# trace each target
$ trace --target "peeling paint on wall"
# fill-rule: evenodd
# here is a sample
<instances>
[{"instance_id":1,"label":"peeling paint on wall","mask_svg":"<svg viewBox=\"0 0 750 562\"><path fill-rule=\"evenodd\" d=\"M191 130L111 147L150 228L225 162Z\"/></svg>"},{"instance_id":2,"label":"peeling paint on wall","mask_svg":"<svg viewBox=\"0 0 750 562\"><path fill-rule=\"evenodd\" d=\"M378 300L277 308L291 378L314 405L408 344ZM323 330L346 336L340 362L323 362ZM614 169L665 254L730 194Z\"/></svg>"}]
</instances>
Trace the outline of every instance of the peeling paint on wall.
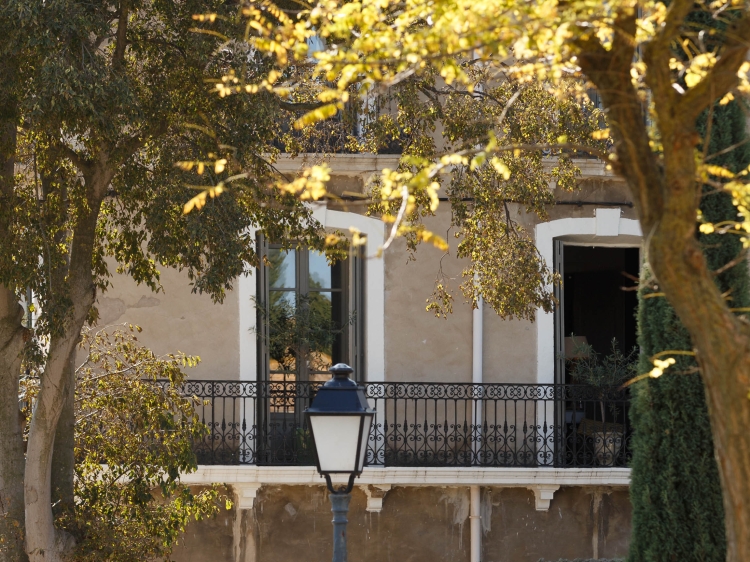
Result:
<instances>
[{"instance_id":1,"label":"peeling paint on wall","mask_svg":"<svg viewBox=\"0 0 750 562\"><path fill-rule=\"evenodd\" d=\"M470 512L470 496L468 488L463 487L461 488L446 488L440 499L446 503L446 509L449 505L453 507L452 524L458 526L458 533L459 549L463 549L463 531L464 523L468 520Z\"/></svg>"}]
</instances>

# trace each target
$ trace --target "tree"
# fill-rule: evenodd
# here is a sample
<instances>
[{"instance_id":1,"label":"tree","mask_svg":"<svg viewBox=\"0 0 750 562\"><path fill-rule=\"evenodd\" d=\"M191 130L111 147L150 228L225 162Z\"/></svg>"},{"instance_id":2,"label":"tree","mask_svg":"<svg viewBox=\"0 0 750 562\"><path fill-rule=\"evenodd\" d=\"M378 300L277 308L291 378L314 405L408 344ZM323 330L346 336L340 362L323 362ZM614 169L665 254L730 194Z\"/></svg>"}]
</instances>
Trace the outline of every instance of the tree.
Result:
<instances>
[{"instance_id":1,"label":"tree","mask_svg":"<svg viewBox=\"0 0 750 562\"><path fill-rule=\"evenodd\" d=\"M584 148L604 159L628 184L645 236L644 248L652 274L690 336L706 392L715 453L719 463L727 536L727 561L750 559L750 455L750 400L750 328L722 295L696 235L697 218L704 185L730 194L742 220L730 224L701 224L703 233L718 229L749 244L750 189L746 182L747 170L735 174L714 164L708 150L696 150L701 140L696 125L702 113L717 101L722 105L749 91L746 36L750 35L750 6L745 2L698 2L699 7L724 24L724 29L698 29L689 18L697 4L689 0L673 0L668 5L647 0L594 3L583 0L523 3L512 0L440 0L427 5L413 0L339 3L319 1L294 19L266 3L243 4L242 11L254 24L246 40L257 49L275 55L282 66L292 57L308 57L306 39L317 34L329 45L315 54L318 75L335 85L318 95L322 105L300 120L300 125L333 115L351 98L350 85L357 82L363 95L380 84L391 85L435 71L446 83L473 86L468 70L477 63L502 65L508 74L530 82L541 79L564 84L563 77L585 77L598 91L605 111L613 150L593 150L562 138L540 147L554 150ZM455 162L475 169L489 160L502 171L498 155L539 149L540 144L504 143L488 133L480 147L454 151L451 146L439 160L414 161L410 172L384 172L382 198L402 200L395 215L388 215L397 225L420 198L435 201L435 174ZM280 94L290 94L276 70L265 81L245 86L248 92L259 88L258 83ZM661 376L674 358L656 358L651 377ZM298 183L291 187L310 198L314 193Z\"/></svg>"},{"instance_id":2,"label":"tree","mask_svg":"<svg viewBox=\"0 0 750 562\"><path fill-rule=\"evenodd\" d=\"M726 542L718 467L715 459L703 384L694 358L689 355L676 356L674 369L681 375L644 380L635 386L635 400L631 416L634 429L631 495L634 511L634 529L629 558L634 562L672 557L720 562L726 558ZM671 307L663 298L648 297L659 290L644 267L639 295L639 339L643 354L641 368L644 372L650 369L648 358L669 350L692 351L689 335ZM708 151L712 154L731 147L737 147L715 158L716 164L736 173L750 166L750 145L741 143L747 139L745 116L736 100L724 106L716 104L701 116L697 127L704 140L710 134ZM742 247L737 237L711 233L698 235L711 271L724 270L715 277L722 293L729 296L733 309L746 309L750 304L750 276ZM705 190L699 207L705 220L716 223L737 221L737 211L729 194ZM709 131L706 123L709 118L713 121Z\"/></svg>"},{"instance_id":3,"label":"tree","mask_svg":"<svg viewBox=\"0 0 750 562\"><path fill-rule=\"evenodd\" d=\"M180 482L180 475L197 469L193 443L206 437L208 430L196 414L194 400L183 397L181 387L186 378L184 368L196 365L201 359L179 353L159 357L138 343L139 326L123 325L96 330L84 328L76 370L75 449L75 509L61 512L57 524L72 533L76 544L67 559L76 561L115 560L120 562L168 558L177 540L191 519L198 520L215 515L219 510L219 500L229 501L215 486L194 493ZM32 370L23 380L24 397L28 405L38 391L38 379Z\"/></svg>"},{"instance_id":4,"label":"tree","mask_svg":"<svg viewBox=\"0 0 750 562\"><path fill-rule=\"evenodd\" d=\"M637 386L632 417L635 434L633 440L633 476L631 482L631 496L634 508L633 536L629 556L634 561L663 558L668 555L684 558L719 561L726 558L726 539L724 531L724 515L718 469L714 453L704 389L695 361L689 354L675 357L675 370L683 376L644 380ZM714 159L716 164L736 174L750 165L750 146L742 143L747 139L746 121L738 101L732 101L725 105L714 104L698 118L698 131L710 154L725 151ZM639 303L640 344L644 352L643 363L650 357L669 350L689 352L692 348L689 336L668 303L661 299L647 296L658 291L648 279L649 269L645 268ZM748 269L740 241L735 237L703 232L698 236L711 270L723 272L715 277L722 293L728 296L734 308L742 310L750 304ZM738 217L730 195L705 186L699 209L709 223L736 222ZM688 18L702 28L723 27L709 14L696 9Z\"/></svg>"},{"instance_id":5,"label":"tree","mask_svg":"<svg viewBox=\"0 0 750 562\"><path fill-rule=\"evenodd\" d=\"M1 421L7 429L0 436L0 489L5 559L23 560L23 544L30 560L58 561L71 546L70 533L54 526L53 501L64 511L74 509L74 356L83 325L96 319L96 294L107 289L110 257L121 271L159 291L158 264L186 270L196 292L206 292L219 302L237 276L247 273L257 259L248 227L254 225L270 238L287 237L322 249L319 227L306 208L292 197L266 188L266 179L275 172L264 156L278 152L272 142L280 133L279 114L285 110L273 94L221 102L201 83L206 68L224 74L234 71L246 79L264 71L265 61L207 34L194 34L192 15L205 10L234 10L219 0L192 0L176 3L145 0L94 2L72 0L4 1L0 8L2 170L0 212L0 345ZM21 352L26 342L46 342L36 348L41 366L40 386L30 424L25 460L17 400ZM186 217L181 210L196 194L194 184L213 185L212 195L221 191L221 179L240 172L246 189L218 199L197 198L193 203L201 210ZM41 314L33 334L21 325L22 312L18 302L31 287ZM203 163L174 165L206 152L221 160L207 169ZM222 135L232 139L232 146L220 145L206 123L220 123Z\"/></svg>"}]
</instances>

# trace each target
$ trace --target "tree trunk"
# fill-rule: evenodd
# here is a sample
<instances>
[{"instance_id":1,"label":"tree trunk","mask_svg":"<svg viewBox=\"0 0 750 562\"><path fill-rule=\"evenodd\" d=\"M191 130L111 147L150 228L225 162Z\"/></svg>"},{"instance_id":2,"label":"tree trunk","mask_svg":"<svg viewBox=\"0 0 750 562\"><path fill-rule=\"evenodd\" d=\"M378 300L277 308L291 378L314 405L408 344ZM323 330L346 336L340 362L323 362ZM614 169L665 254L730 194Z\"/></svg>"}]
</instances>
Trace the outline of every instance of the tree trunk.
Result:
<instances>
[{"instance_id":1,"label":"tree trunk","mask_svg":"<svg viewBox=\"0 0 750 562\"><path fill-rule=\"evenodd\" d=\"M24 484L25 491L26 549L31 562L57 562L62 560L63 553L69 545L67 536L56 531L51 507L52 503L51 482L51 464L57 423L63 408L68 390L64 374L69 354L78 340L83 321L79 319L81 314L76 314L77 318L70 322L70 326L62 336L52 338L50 347L49 356L42 379L34 410L29 434Z\"/></svg>"},{"instance_id":2,"label":"tree trunk","mask_svg":"<svg viewBox=\"0 0 750 562\"><path fill-rule=\"evenodd\" d=\"M57 562L62 560L66 552L72 545L72 539L68 534L55 528L52 507L52 461L58 422L74 381L70 376L66 377L71 356L80 338L80 333L95 299L95 289L92 271L93 250L96 238L96 227L102 200L113 174L106 166L106 156L102 155L99 162L91 166L91 174L84 174L88 203L88 212L81 215L74 228L67 279L69 293L72 306L64 329L51 337L48 356L30 426L25 473L25 499L26 549L30 562Z\"/></svg>"},{"instance_id":3,"label":"tree trunk","mask_svg":"<svg viewBox=\"0 0 750 562\"><path fill-rule=\"evenodd\" d=\"M20 353L23 347L23 330L21 323L23 312L14 292L0 285L0 429L0 509L0 536L3 540L0 544L0 560L11 562L20 562L26 559L23 540L24 522L24 456L22 430L18 400L20 362Z\"/></svg>"},{"instance_id":4,"label":"tree trunk","mask_svg":"<svg viewBox=\"0 0 750 562\"><path fill-rule=\"evenodd\" d=\"M53 513L55 517L66 512L72 512L74 508L74 493L75 455L74 451L75 439L74 431L75 427L75 367L76 347L74 347L63 373L66 391L63 404L55 435L52 462L52 491Z\"/></svg>"},{"instance_id":5,"label":"tree trunk","mask_svg":"<svg viewBox=\"0 0 750 562\"><path fill-rule=\"evenodd\" d=\"M663 378L642 380L635 386L631 414L634 435L630 493L633 510L633 530L628 562L668 559L722 562L726 560L726 530L721 483L712 435L704 382L695 370L697 364L694 357L675 355L676 363ZM645 297L660 292L650 286L651 272L644 266L639 294L639 344L642 352L639 373L651 371L650 357L667 350L691 351L694 347L687 332L666 299ZM696 126L710 155L733 146L737 148L711 160L735 173L750 165L750 145L741 145L747 138L745 117L738 102L733 101L726 105L715 104L711 111L704 111ZM713 233L698 235L709 269L724 271L714 278L722 293L730 294L732 308L750 307L750 279L747 262L743 260L726 270L742 253L742 244L737 236ZM704 186L700 206L705 220L714 223L737 220L737 210L730 195ZM711 19L706 12L696 12L694 18Z\"/></svg>"},{"instance_id":6,"label":"tree trunk","mask_svg":"<svg viewBox=\"0 0 750 562\"><path fill-rule=\"evenodd\" d=\"M701 112L736 85L736 70L746 58L747 45L734 44L748 33L731 28L726 35L733 44L722 51L722 72L703 79L701 85L712 84L710 91L696 87L682 97L675 93L669 63L674 39L680 32L679 26L666 26L642 50L642 59L647 68L646 83L650 91L663 150L656 155L649 142L643 104L631 80L631 67L635 54L636 11L625 10L616 17L614 38L610 49L604 49L597 40L589 38L579 41L580 64L601 95L611 129L617 158L612 163L614 169L624 177L632 194L644 234L647 259L660 287L690 335L705 386L715 452L719 466L726 523L727 562L744 562L750 559L750 402L750 327L730 310L715 282L696 237L696 218L702 187L696 180L696 146L700 140L695 124ZM670 4L670 19L680 22L695 8L693 2L675 1ZM748 20L740 18L732 27L748 25Z\"/></svg>"},{"instance_id":7,"label":"tree trunk","mask_svg":"<svg viewBox=\"0 0 750 562\"><path fill-rule=\"evenodd\" d=\"M24 502L23 487L24 457L22 428L18 400L20 365L20 356L24 343L24 331L21 323L23 312L13 289L0 284L0 561L19 562L26 559L23 543L24 527ZM14 85L6 83L0 94L0 240L9 241L9 221L11 217L3 214L3 210L10 208L9 202L14 193L14 173L17 139L16 121L17 117L17 101L9 88ZM4 63L0 73L3 82L12 80L17 70L9 57L4 57Z\"/></svg>"}]
</instances>

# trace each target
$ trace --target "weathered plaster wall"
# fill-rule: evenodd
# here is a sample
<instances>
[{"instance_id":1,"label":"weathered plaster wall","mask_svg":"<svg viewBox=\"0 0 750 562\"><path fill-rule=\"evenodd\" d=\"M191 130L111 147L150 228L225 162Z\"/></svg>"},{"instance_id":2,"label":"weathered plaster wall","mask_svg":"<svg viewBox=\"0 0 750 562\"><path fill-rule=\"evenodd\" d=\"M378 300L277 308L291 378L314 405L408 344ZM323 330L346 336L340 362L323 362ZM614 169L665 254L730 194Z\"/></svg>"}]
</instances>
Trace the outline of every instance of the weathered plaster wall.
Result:
<instances>
[{"instance_id":1,"label":"weathered plaster wall","mask_svg":"<svg viewBox=\"0 0 750 562\"><path fill-rule=\"evenodd\" d=\"M483 382L488 383L536 383L537 362L536 360L537 336L536 328L532 322L524 320L503 320L486 304L483 309L483 322L484 326L483 343Z\"/></svg>"},{"instance_id":2,"label":"weathered plaster wall","mask_svg":"<svg viewBox=\"0 0 750 562\"><path fill-rule=\"evenodd\" d=\"M555 201L613 202L624 203L633 201L626 185L622 180L616 177L604 177L600 179L588 179L581 182L580 189L570 192L555 188ZM594 216L596 205L585 205L581 206L571 205L557 205L548 209L551 220L569 217L590 217ZM622 218L637 219L635 208L622 206Z\"/></svg>"},{"instance_id":3,"label":"weathered plaster wall","mask_svg":"<svg viewBox=\"0 0 750 562\"><path fill-rule=\"evenodd\" d=\"M469 495L466 489L414 488L393 489L386 497L389 506L380 513L365 512L366 496L359 488L353 491L349 514L348 537L350 560L361 562L462 562L468 560L469 527L468 522ZM284 487L262 489L256 500L255 516L256 528L256 562L286 562L290 560L305 560L309 562L327 562L332 557L331 518L330 503L323 487Z\"/></svg>"},{"instance_id":4,"label":"weathered plaster wall","mask_svg":"<svg viewBox=\"0 0 750 562\"><path fill-rule=\"evenodd\" d=\"M442 202L435 216L424 219L427 228L447 238L450 245L450 256L426 244L422 244L414 255L415 260L410 261L405 242L398 238L385 254L386 381L471 382L472 309L458 288L463 279L461 273L467 262L456 258L457 240L450 234L450 207ZM522 320L502 320L489 306L484 306L484 381L488 383L512 382L535 383L537 374L537 330L533 322ZM566 192L556 188L555 199L560 201L627 202L632 199L621 181L609 178L583 181L579 191ZM436 277L441 270L453 290L453 313L446 318L437 318L425 310L426 300L432 292ZM568 217L593 218L597 205L558 205L548 209L550 220ZM513 217L532 238L538 218L517 205L509 205ZM622 218L635 218L635 210L623 206ZM611 243L611 238L601 242Z\"/></svg>"},{"instance_id":5,"label":"weathered plaster wall","mask_svg":"<svg viewBox=\"0 0 750 562\"><path fill-rule=\"evenodd\" d=\"M144 285L138 285L128 276L115 273L111 281L113 286L96 300L100 315L99 326L127 323L135 324L143 328L138 340L157 354L163 354L178 351L201 357L201 362L197 367L188 370L188 376L197 379L237 379L239 375L239 334L238 297L236 291L228 292L223 304L214 304L209 296L192 293L187 274L168 268L160 268L164 292L154 293ZM110 264L111 271L115 271L115 266Z\"/></svg>"},{"instance_id":6,"label":"weathered plaster wall","mask_svg":"<svg viewBox=\"0 0 750 562\"><path fill-rule=\"evenodd\" d=\"M199 521L192 521L188 526L185 533L180 537L178 546L174 550L171 559L178 562L234 562L235 543L234 532L236 521L236 512L233 507L230 511L222 509L216 517Z\"/></svg>"},{"instance_id":7,"label":"weathered plaster wall","mask_svg":"<svg viewBox=\"0 0 750 562\"><path fill-rule=\"evenodd\" d=\"M541 559L555 561L561 558L571 559L582 558L617 558L626 556L631 532L631 508L627 490L618 490L595 488L562 488L555 493L548 512L535 511L533 492L519 488L490 488L484 490L482 501L483 531L483 562L536 562Z\"/></svg>"},{"instance_id":8,"label":"weathered plaster wall","mask_svg":"<svg viewBox=\"0 0 750 562\"><path fill-rule=\"evenodd\" d=\"M482 562L536 562L541 558L552 561L562 558L619 557L626 555L630 533L630 506L627 491L591 488L563 488L556 493L548 512L535 511L533 492L520 488L482 488ZM234 519L236 511L224 512L216 519L192 524L172 558L177 562L285 562L292 560L327 562L331 557L331 511L325 488L313 486L262 487L257 496L254 509L246 511L240 520ZM350 506L348 532L349 558L353 562L468 562L470 549L469 492L468 487L395 487L385 495L382 513L365 512L366 496L360 489L355 488Z\"/></svg>"}]
</instances>

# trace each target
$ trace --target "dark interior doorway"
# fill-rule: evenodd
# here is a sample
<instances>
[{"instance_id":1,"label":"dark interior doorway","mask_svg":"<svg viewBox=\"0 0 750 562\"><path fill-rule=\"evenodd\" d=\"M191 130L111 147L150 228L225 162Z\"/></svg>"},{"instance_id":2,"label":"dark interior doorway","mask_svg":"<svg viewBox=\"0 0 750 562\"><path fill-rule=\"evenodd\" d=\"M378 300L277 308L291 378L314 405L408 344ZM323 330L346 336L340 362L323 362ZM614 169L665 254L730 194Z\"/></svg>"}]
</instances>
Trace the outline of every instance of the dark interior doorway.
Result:
<instances>
[{"instance_id":1,"label":"dark interior doorway","mask_svg":"<svg viewBox=\"0 0 750 562\"><path fill-rule=\"evenodd\" d=\"M635 287L633 278L639 275L640 263L639 248L574 246L565 244L563 254L564 336L583 336L596 352L606 356L610 352L612 339L616 338L620 350L625 354L636 346L636 322L637 296L634 290L625 291L622 287ZM564 382L570 383L566 372Z\"/></svg>"}]
</instances>

